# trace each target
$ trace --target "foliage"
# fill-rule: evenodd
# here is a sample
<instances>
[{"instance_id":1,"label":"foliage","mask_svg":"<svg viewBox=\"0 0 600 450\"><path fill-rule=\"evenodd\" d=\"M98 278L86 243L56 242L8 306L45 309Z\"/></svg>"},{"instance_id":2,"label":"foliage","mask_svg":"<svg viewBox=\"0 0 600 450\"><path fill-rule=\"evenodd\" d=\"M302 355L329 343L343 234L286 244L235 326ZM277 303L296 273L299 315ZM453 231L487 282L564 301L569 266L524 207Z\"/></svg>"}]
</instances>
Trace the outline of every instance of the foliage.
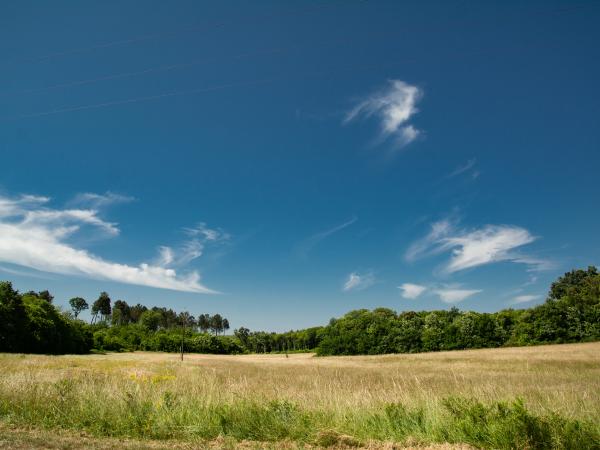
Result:
<instances>
[{"instance_id":1,"label":"foliage","mask_svg":"<svg viewBox=\"0 0 600 450\"><path fill-rule=\"evenodd\" d=\"M505 346L576 342L600 340L600 275L595 267L590 267L586 270L574 270L565 274L552 284L547 302L529 309L519 310L507 309L494 313L462 312L455 308L449 310L396 313L388 309L362 310L351 311L341 318L331 320L328 326L320 331L320 342L316 351L320 355L346 355L396 353L496 347Z\"/></svg>"},{"instance_id":2,"label":"foliage","mask_svg":"<svg viewBox=\"0 0 600 450\"><path fill-rule=\"evenodd\" d=\"M97 300L93 303L91 311L92 311L93 322L96 322L99 314L103 322L107 321L111 313L111 300L109 296L106 292L102 292Z\"/></svg>"},{"instance_id":3,"label":"foliage","mask_svg":"<svg viewBox=\"0 0 600 450\"><path fill-rule=\"evenodd\" d=\"M594 266L584 270L572 270L552 284L547 301L533 308L520 310L507 309L494 313L464 312L457 309L399 313L387 308L353 310L340 318L331 320L327 326L277 333L259 331L253 332L244 327L234 330L233 336L224 335L229 328L229 320L219 314L200 314L197 319L186 311L178 313L164 307L131 306L119 299L112 304L109 294L102 292L92 306L92 325L86 325L59 312L52 304L53 296L47 291L20 294L7 282L0 284L0 351L46 352L55 353L88 351L92 345L99 350L128 351L135 350L180 351L182 343L185 351L218 354L252 352L256 353L314 351L319 355L346 355L400 353L575 342L600 340L600 275ZM84 298L76 297L69 301L74 319L88 306Z\"/></svg>"},{"instance_id":4,"label":"foliage","mask_svg":"<svg viewBox=\"0 0 600 450\"><path fill-rule=\"evenodd\" d=\"M51 354L72 353L86 353L92 348L92 334L83 322L72 319L58 310L51 302L51 296L47 293L41 297L32 292L22 295L13 289L10 282L0 282L0 352L47 353Z\"/></svg>"},{"instance_id":5,"label":"foliage","mask_svg":"<svg viewBox=\"0 0 600 450\"><path fill-rule=\"evenodd\" d=\"M89 306L86 300L80 297L74 297L69 300L69 303L71 307L74 317L77 318L80 313L84 310L88 309L90 307Z\"/></svg>"},{"instance_id":6,"label":"foliage","mask_svg":"<svg viewBox=\"0 0 600 450\"><path fill-rule=\"evenodd\" d=\"M234 336L217 336L202 332L198 333L192 330L185 331L182 336L182 329L176 328L154 330L150 329L143 323L109 327L105 325L98 325L94 333L94 349L110 351L131 351L138 350L172 352L180 352L183 337L184 351L190 353L229 354L238 354L246 351L240 341ZM154 312L149 311L153 317Z\"/></svg>"}]
</instances>

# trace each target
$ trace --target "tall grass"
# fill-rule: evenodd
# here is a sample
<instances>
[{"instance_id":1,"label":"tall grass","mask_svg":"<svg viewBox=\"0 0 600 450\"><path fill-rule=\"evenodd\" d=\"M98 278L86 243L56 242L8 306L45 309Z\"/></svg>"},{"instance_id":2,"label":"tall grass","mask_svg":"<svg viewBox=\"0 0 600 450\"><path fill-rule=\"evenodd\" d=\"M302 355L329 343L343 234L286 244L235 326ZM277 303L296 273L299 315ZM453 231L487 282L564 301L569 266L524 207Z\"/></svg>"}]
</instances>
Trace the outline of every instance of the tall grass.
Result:
<instances>
[{"instance_id":1,"label":"tall grass","mask_svg":"<svg viewBox=\"0 0 600 450\"><path fill-rule=\"evenodd\" d=\"M289 441L327 446L337 444L358 445L373 441L425 443L465 443L483 448L600 449L600 344L577 345L375 357L311 358L306 355L221 357L190 356L181 364L172 354L129 354L56 357L0 355L0 417L5 423L86 431L95 435L158 439L211 440L220 437L267 442Z\"/></svg>"}]
</instances>

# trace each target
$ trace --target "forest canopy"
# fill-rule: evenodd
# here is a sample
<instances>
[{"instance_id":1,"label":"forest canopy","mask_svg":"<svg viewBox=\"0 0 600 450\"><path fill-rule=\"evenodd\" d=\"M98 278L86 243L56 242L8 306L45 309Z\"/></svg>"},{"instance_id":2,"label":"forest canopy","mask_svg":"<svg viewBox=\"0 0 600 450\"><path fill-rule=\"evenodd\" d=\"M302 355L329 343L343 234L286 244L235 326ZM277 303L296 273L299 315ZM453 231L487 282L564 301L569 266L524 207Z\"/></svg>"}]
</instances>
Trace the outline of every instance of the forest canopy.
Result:
<instances>
[{"instance_id":1,"label":"forest canopy","mask_svg":"<svg viewBox=\"0 0 600 450\"><path fill-rule=\"evenodd\" d=\"M91 324L79 319L80 313L90 307L83 297L74 297L69 302L71 311L62 311L53 304L53 297L48 291L19 293L8 281L0 282L0 352L40 353L57 354L97 351L126 351L143 350L177 352L183 347L186 352L226 354L272 352L314 351L319 355L340 355L404 353L431 351L592 341L600 340L600 275L596 267L591 266L584 270L573 270L559 277L551 286L545 303L526 309L506 309L492 313L464 311L454 308L447 310L396 312L387 308L353 310L340 318L331 319L328 325L281 333L253 331L241 326L230 335L226 334L230 327L228 319L219 314L200 314L196 317L185 311L178 313L167 307L147 307L141 304L131 305L122 300L112 301L108 293L102 292L91 306Z\"/></svg>"}]
</instances>

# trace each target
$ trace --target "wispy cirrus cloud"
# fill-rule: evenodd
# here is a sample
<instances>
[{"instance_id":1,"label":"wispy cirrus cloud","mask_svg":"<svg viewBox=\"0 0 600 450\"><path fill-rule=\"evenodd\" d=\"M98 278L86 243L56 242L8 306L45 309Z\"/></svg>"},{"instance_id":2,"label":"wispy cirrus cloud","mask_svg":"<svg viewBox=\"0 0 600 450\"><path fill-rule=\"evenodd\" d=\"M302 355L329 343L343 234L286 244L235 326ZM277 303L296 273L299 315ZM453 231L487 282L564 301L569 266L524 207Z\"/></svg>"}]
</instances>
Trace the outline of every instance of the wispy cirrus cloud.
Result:
<instances>
[{"instance_id":1,"label":"wispy cirrus cloud","mask_svg":"<svg viewBox=\"0 0 600 450\"><path fill-rule=\"evenodd\" d=\"M159 252L157 264L163 267L180 267L188 264L203 255L206 245L220 243L231 240L230 234L220 229L214 229L208 228L206 224L202 222L191 228L184 228L184 232L189 238L177 247L164 246L160 246L158 250Z\"/></svg>"},{"instance_id":2,"label":"wispy cirrus cloud","mask_svg":"<svg viewBox=\"0 0 600 450\"><path fill-rule=\"evenodd\" d=\"M443 220L432 224L430 232L423 238L410 245L405 254L405 259L411 261L434 254L450 252L452 256L443 269L447 274L487 264L505 261L526 264L530 270L545 270L553 266L550 261L521 254L515 250L535 241L536 237L524 228L512 225L487 225L481 228L469 231L456 229L456 225L448 220Z\"/></svg>"},{"instance_id":3,"label":"wispy cirrus cloud","mask_svg":"<svg viewBox=\"0 0 600 450\"><path fill-rule=\"evenodd\" d=\"M408 299L416 299L427 290L426 286L410 283L404 283L398 287L402 292L401 294L403 298Z\"/></svg>"},{"instance_id":4,"label":"wispy cirrus cloud","mask_svg":"<svg viewBox=\"0 0 600 450\"><path fill-rule=\"evenodd\" d=\"M200 283L200 276L195 270L180 276L174 269L146 263L133 266L106 260L72 244L69 239L75 234L84 231L100 232L109 237L117 235L119 231L117 224L103 220L96 209L53 209L47 206L51 200L47 197L23 195L15 198L0 196L0 261L45 272L68 275L75 275L124 283L189 292L206 293L216 293Z\"/></svg>"},{"instance_id":5,"label":"wispy cirrus cloud","mask_svg":"<svg viewBox=\"0 0 600 450\"><path fill-rule=\"evenodd\" d=\"M133 197L107 191L103 194L92 193L88 192L78 194L71 200L70 204L82 207L97 209L103 208L111 205L131 202L136 199Z\"/></svg>"},{"instance_id":6,"label":"wispy cirrus cloud","mask_svg":"<svg viewBox=\"0 0 600 450\"><path fill-rule=\"evenodd\" d=\"M348 277L343 286L342 290L345 292L356 290L363 290L368 288L372 286L376 281L375 276L373 272L369 272L362 274L357 272L353 272L348 275Z\"/></svg>"},{"instance_id":7,"label":"wispy cirrus cloud","mask_svg":"<svg viewBox=\"0 0 600 450\"><path fill-rule=\"evenodd\" d=\"M520 295L513 298L510 302L511 305L526 303L536 300L542 299L542 295L534 294L528 294L526 295Z\"/></svg>"},{"instance_id":8,"label":"wispy cirrus cloud","mask_svg":"<svg viewBox=\"0 0 600 450\"><path fill-rule=\"evenodd\" d=\"M346 221L340 224L326 230L316 233L300 242L295 248L294 253L298 256L302 258L307 258L311 250L318 244L325 239L334 234L346 228L355 223L359 219L355 216Z\"/></svg>"},{"instance_id":9,"label":"wispy cirrus cloud","mask_svg":"<svg viewBox=\"0 0 600 450\"><path fill-rule=\"evenodd\" d=\"M423 95L422 89L399 80L389 80L387 85L384 89L374 92L356 104L346 115L344 120L345 124L363 117L368 118L376 117L380 122L380 130L379 141L393 139L396 147L404 147L416 139L422 132L407 122L418 112L417 104Z\"/></svg>"},{"instance_id":10,"label":"wispy cirrus cloud","mask_svg":"<svg viewBox=\"0 0 600 450\"><path fill-rule=\"evenodd\" d=\"M474 295L483 292L479 289L469 289L447 288L441 288L432 291L439 296L440 300L446 303L457 303L462 301Z\"/></svg>"},{"instance_id":11,"label":"wispy cirrus cloud","mask_svg":"<svg viewBox=\"0 0 600 450\"><path fill-rule=\"evenodd\" d=\"M476 168L477 161L474 157L462 165L458 167L451 172L445 176L445 179L449 179L457 177L464 174L468 174L469 178L476 179L480 176L480 171Z\"/></svg>"},{"instance_id":12,"label":"wispy cirrus cloud","mask_svg":"<svg viewBox=\"0 0 600 450\"><path fill-rule=\"evenodd\" d=\"M514 249L533 242L536 238L529 233L526 229L514 226L501 226L490 225L480 229L461 235L447 237L442 244L443 249L452 250L452 257L446 268L449 273L495 262L506 261L521 262L525 264L529 264L528 260L510 253Z\"/></svg>"},{"instance_id":13,"label":"wispy cirrus cloud","mask_svg":"<svg viewBox=\"0 0 600 450\"><path fill-rule=\"evenodd\" d=\"M454 226L450 220L444 219L431 224L429 233L424 237L411 244L405 253L405 259L410 262L429 255L440 252L439 244L452 230Z\"/></svg>"}]
</instances>

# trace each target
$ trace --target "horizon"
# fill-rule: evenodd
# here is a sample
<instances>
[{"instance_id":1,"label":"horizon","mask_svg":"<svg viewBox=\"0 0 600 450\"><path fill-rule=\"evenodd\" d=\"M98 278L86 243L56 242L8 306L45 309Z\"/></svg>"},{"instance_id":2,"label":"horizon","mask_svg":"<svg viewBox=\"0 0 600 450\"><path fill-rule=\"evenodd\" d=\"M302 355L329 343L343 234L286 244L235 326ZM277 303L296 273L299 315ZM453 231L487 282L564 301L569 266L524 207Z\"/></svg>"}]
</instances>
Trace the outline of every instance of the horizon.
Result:
<instances>
[{"instance_id":1,"label":"horizon","mask_svg":"<svg viewBox=\"0 0 600 450\"><path fill-rule=\"evenodd\" d=\"M323 325L353 309L386 307L398 312L453 308L485 312L534 306L545 301L551 282L570 269L597 266L600 247L597 170L600 166L598 112L600 66L599 33L600 4L559 1L519 4L327 2L181 3L176 8L157 2L138 4L36 4L8 4L0 18L0 100L0 143L5 171L0 179L0 277L21 291L49 289L56 305L68 309L68 299L79 296L91 303L104 290L113 299L198 313L223 314L234 328L280 331Z\"/></svg>"}]
</instances>

